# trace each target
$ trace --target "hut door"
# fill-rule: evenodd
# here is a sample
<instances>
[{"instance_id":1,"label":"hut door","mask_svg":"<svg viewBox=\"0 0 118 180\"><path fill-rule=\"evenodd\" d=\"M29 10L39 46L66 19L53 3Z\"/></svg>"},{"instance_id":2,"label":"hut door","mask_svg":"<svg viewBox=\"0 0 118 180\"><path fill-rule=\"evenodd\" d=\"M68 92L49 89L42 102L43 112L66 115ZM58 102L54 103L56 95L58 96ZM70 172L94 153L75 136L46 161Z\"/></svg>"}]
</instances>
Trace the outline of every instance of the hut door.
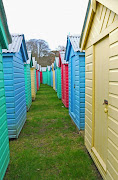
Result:
<instances>
[{"instance_id":1,"label":"hut door","mask_svg":"<svg viewBox=\"0 0 118 180\"><path fill-rule=\"evenodd\" d=\"M75 117L75 56L72 57L71 66L71 111Z\"/></svg>"},{"instance_id":2,"label":"hut door","mask_svg":"<svg viewBox=\"0 0 118 180\"><path fill-rule=\"evenodd\" d=\"M109 86L108 88L109 82L108 74L109 66L108 68L109 58L109 37L107 37L103 39L95 45L95 113L94 140L94 147L92 148L97 158L105 170L106 170L107 152L107 138L108 120L108 94Z\"/></svg>"}]
</instances>

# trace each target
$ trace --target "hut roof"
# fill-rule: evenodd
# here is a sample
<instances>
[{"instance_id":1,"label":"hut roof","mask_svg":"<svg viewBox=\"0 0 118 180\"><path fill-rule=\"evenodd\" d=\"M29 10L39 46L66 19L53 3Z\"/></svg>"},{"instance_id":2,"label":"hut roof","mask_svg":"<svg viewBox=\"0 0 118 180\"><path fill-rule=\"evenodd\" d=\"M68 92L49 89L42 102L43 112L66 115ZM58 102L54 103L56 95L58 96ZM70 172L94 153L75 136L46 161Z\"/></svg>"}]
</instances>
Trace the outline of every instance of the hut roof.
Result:
<instances>
[{"instance_id":1,"label":"hut roof","mask_svg":"<svg viewBox=\"0 0 118 180\"><path fill-rule=\"evenodd\" d=\"M22 52L24 52L26 56L26 60L25 61L29 60L28 59L28 55L26 47L25 39L23 34L15 34L11 35L12 39L12 43L10 45L9 43L8 50L7 49L3 49L2 52L5 53L18 53L20 50L22 48ZM22 47L22 44L23 42L23 46L25 47Z\"/></svg>"},{"instance_id":2,"label":"hut roof","mask_svg":"<svg viewBox=\"0 0 118 180\"><path fill-rule=\"evenodd\" d=\"M59 67L61 67L61 64L68 64L68 62L66 62L65 57L65 51L60 51L59 54Z\"/></svg>"},{"instance_id":3,"label":"hut roof","mask_svg":"<svg viewBox=\"0 0 118 180\"><path fill-rule=\"evenodd\" d=\"M118 14L118 7L117 9L118 5L118 1L116 0L95 0L97 1L93 0L89 0L86 13L84 22L81 34L80 43L79 43L82 50L84 49L85 44L87 37L88 37L86 33L90 33L89 32L92 22L92 20L91 20L94 15L96 11L96 3L98 2L106 7L117 14ZM85 34L86 36L83 35Z\"/></svg>"},{"instance_id":4,"label":"hut roof","mask_svg":"<svg viewBox=\"0 0 118 180\"><path fill-rule=\"evenodd\" d=\"M42 67L42 71L45 72L47 68L46 67Z\"/></svg>"},{"instance_id":5,"label":"hut roof","mask_svg":"<svg viewBox=\"0 0 118 180\"><path fill-rule=\"evenodd\" d=\"M7 19L4 7L2 0L0 0L0 18L2 22L7 39L8 43L8 44L12 43L12 39L10 34L8 26ZM3 48L7 48L4 46L3 44Z\"/></svg>"}]
</instances>

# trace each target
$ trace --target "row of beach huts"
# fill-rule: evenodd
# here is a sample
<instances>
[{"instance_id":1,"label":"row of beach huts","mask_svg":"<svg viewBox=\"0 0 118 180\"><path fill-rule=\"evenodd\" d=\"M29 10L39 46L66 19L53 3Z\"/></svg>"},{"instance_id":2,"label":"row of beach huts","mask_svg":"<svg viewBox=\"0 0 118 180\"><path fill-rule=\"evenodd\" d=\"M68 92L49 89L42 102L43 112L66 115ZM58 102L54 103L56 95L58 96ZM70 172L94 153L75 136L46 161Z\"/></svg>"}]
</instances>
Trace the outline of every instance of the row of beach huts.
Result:
<instances>
[{"instance_id":1,"label":"row of beach huts","mask_svg":"<svg viewBox=\"0 0 118 180\"><path fill-rule=\"evenodd\" d=\"M52 87L57 93L58 98L61 99L66 108L69 108L69 114L79 130L85 130L85 145L88 151L102 176L106 180L118 180L118 0L89 0L81 35L67 36L66 52L60 50L59 57L55 57L55 61L51 66L43 67L37 64L31 52L27 52L24 35L10 35L7 23L7 21L2 1L0 1L0 80L0 180L4 179L3 178L9 163L9 142L8 138L17 138L26 120L26 115L31 105L32 101L36 99L36 94L40 87L40 83L47 84Z\"/></svg>"}]
</instances>

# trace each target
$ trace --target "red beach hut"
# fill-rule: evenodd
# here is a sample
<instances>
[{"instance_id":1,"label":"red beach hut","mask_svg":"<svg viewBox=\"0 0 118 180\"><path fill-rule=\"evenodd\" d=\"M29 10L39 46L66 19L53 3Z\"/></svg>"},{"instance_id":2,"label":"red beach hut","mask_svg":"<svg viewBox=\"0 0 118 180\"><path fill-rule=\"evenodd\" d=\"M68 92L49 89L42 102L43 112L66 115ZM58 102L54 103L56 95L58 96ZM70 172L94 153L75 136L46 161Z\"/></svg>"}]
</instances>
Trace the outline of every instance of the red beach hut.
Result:
<instances>
[{"instance_id":1,"label":"red beach hut","mask_svg":"<svg viewBox=\"0 0 118 180\"><path fill-rule=\"evenodd\" d=\"M68 86L69 88L68 81L68 62L66 62L65 57L65 52L64 51L60 51L59 56L59 67L61 67L61 81L62 87L61 85L62 95L62 101L66 108L68 108L69 104L69 90Z\"/></svg>"},{"instance_id":2,"label":"red beach hut","mask_svg":"<svg viewBox=\"0 0 118 180\"><path fill-rule=\"evenodd\" d=\"M40 82L42 85L42 69L40 65Z\"/></svg>"}]
</instances>

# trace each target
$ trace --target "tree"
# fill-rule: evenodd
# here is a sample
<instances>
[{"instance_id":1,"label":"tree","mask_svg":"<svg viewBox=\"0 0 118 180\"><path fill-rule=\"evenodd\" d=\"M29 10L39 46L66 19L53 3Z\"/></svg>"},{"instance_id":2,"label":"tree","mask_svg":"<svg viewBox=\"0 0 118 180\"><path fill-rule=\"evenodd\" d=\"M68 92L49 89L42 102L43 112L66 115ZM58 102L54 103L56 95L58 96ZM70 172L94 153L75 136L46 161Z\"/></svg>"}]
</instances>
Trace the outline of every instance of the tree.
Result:
<instances>
[{"instance_id":1,"label":"tree","mask_svg":"<svg viewBox=\"0 0 118 180\"><path fill-rule=\"evenodd\" d=\"M66 51L66 47L61 45L59 45L57 49L58 51L63 50L61 51Z\"/></svg>"},{"instance_id":2,"label":"tree","mask_svg":"<svg viewBox=\"0 0 118 180\"><path fill-rule=\"evenodd\" d=\"M26 42L27 50L28 50L32 51L32 55L35 56L35 57L38 61L41 57L45 56L48 56L49 55L51 51L48 44L45 40L39 39L30 39L30 40Z\"/></svg>"}]
</instances>

